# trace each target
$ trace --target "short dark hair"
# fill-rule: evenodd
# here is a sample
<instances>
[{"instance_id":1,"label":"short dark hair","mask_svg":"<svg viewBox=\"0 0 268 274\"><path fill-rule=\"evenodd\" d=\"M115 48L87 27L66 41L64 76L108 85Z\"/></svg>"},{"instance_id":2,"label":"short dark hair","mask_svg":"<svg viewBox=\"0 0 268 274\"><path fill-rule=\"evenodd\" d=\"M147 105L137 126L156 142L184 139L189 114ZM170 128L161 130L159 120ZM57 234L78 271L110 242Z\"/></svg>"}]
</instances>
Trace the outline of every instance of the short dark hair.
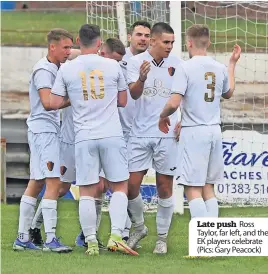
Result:
<instances>
[{"instance_id":1,"label":"short dark hair","mask_svg":"<svg viewBox=\"0 0 268 274\"><path fill-rule=\"evenodd\" d=\"M151 30L151 35L155 34L159 34L166 33L174 34L174 31L170 25L166 23L162 22L159 22L154 24Z\"/></svg>"},{"instance_id":2,"label":"short dark hair","mask_svg":"<svg viewBox=\"0 0 268 274\"><path fill-rule=\"evenodd\" d=\"M126 52L125 47L121 40L120 40L117 38L109 38L105 41L104 45L106 45L109 49L111 52L115 52L121 55L125 55Z\"/></svg>"},{"instance_id":3,"label":"short dark hair","mask_svg":"<svg viewBox=\"0 0 268 274\"><path fill-rule=\"evenodd\" d=\"M186 31L186 36L195 40L195 45L198 47L206 47L210 38L210 34L209 29L207 25L199 24L193 24L193 25L189 27Z\"/></svg>"},{"instance_id":4,"label":"short dark hair","mask_svg":"<svg viewBox=\"0 0 268 274\"><path fill-rule=\"evenodd\" d=\"M150 23L149 23L146 21L138 21L134 22L131 26L129 30L129 34L132 34L135 28L135 27L139 26L143 26L150 29L151 31L151 27Z\"/></svg>"},{"instance_id":5,"label":"short dark hair","mask_svg":"<svg viewBox=\"0 0 268 274\"><path fill-rule=\"evenodd\" d=\"M100 35L100 30L99 26L92 24L86 24L82 25L79 31L79 36L81 44L85 46L86 47L91 46L95 42L97 38L100 38L101 34Z\"/></svg>"},{"instance_id":6,"label":"short dark hair","mask_svg":"<svg viewBox=\"0 0 268 274\"><path fill-rule=\"evenodd\" d=\"M52 41L57 41L57 42L61 40L62 39L68 38L72 40L73 43L73 38L72 34L71 34L67 31L63 29L59 28L55 28L51 30L50 31L47 35L47 41L49 45Z\"/></svg>"}]
</instances>

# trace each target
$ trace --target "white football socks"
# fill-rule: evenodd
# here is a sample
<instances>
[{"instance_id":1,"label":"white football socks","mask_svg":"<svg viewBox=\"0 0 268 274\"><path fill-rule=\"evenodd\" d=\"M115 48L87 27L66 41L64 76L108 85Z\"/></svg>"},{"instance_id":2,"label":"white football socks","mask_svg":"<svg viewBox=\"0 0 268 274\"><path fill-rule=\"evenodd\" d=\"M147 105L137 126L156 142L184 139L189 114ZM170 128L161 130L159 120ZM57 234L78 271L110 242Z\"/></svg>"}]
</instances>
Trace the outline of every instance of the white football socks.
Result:
<instances>
[{"instance_id":1,"label":"white football socks","mask_svg":"<svg viewBox=\"0 0 268 274\"><path fill-rule=\"evenodd\" d=\"M189 206L191 215L191 218L202 217L206 217L208 213L207 212L206 206L204 201L203 198L195 198L189 202Z\"/></svg>"},{"instance_id":2,"label":"white football socks","mask_svg":"<svg viewBox=\"0 0 268 274\"><path fill-rule=\"evenodd\" d=\"M219 215L219 209L218 202L216 198L217 197L212 197L214 198L211 198L205 201L205 203L208 214L207 216L210 217L218 217Z\"/></svg>"},{"instance_id":3,"label":"white football socks","mask_svg":"<svg viewBox=\"0 0 268 274\"><path fill-rule=\"evenodd\" d=\"M125 227L126 219L127 217L127 213L128 199L125 193L119 191L115 191L112 195L110 202L109 210L111 222L111 234L115 234L121 237L122 237L122 233Z\"/></svg>"},{"instance_id":4,"label":"white football socks","mask_svg":"<svg viewBox=\"0 0 268 274\"><path fill-rule=\"evenodd\" d=\"M169 197L171 198L163 199L159 198L158 201L158 205L156 218L157 230L158 237L162 239L166 239L168 235L168 233L170 226L174 210L174 203L173 196Z\"/></svg>"},{"instance_id":5,"label":"white football socks","mask_svg":"<svg viewBox=\"0 0 268 274\"><path fill-rule=\"evenodd\" d=\"M141 194L139 194L136 198L128 201L128 208L129 216L132 222L132 224L135 230L138 231L142 231L144 228L144 213L143 215L144 206Z\"/></svg>"},{"instance_id":6,"label":"white football socks","mask_svg":"<svg viewBox=\"0 0 268 274\"><path fill-rule=\"evenodd\" d=\"M85 239L86 242L96 241L96 222L97 218L96 211L95 200L93 197L87 196L81 196L79 202L79 217L80 223Z\"/></svg>"},{"instance_id":7,"label":"white football socks","mask_svg":"<svg viewBox=\"0 0 268 274\"><path fill-rule=\"evenodd\" d=\"M46 235L46 243L50 243L53 239L54 238L56 238L56 234L57 216L57 200L45 199L43 199L42 202L42 211L44 222L44 227Z\"/></svg>"},{"instance_id":8,"label":"white football socks","mask_svg":"<svg viewBox=\"0 0 268 274\"><path fill-rule=\"evenodd\" d=\"M19 224L18 233L18 237L21 242L25 242L29 241L29 230L31 226L34 215L35 209L36 204L37 200L36 198L24 195L23 195L21 199L20 206Z\"/></svg>"},{"instance_id":9,"label":"white football socks","mask_svg":"<svg viewBox=\"0 0 268 274\"><path fill-rule=\"evenodd\" d=\"M35 213L31 226L32 229L39 228L37 229L41 229L41 227L43 223L42 205L42 200L39 204L39 205Z\"/></svg>"}]
</instances>

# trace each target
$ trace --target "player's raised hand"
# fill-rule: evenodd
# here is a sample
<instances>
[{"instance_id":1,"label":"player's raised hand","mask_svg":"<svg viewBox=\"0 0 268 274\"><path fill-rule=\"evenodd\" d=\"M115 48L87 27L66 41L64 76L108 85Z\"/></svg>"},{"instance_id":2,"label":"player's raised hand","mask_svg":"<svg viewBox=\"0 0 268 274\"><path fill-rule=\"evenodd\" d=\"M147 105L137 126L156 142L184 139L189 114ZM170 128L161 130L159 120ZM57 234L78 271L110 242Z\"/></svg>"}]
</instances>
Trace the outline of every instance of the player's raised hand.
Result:
<instances>
[{"instance_id":1,"label":"player's raised hand","mask_svg":"<svg viewBox=\"0 0 268 274\"><path fill-rule=\"evenodd\" d=\"M160 131L161 131L166 134L169 132L170 121L169 117L164 117L166 118L160 118L159 121L159 125L158 123L159 127Z\"/></svg>"},{"instance_id":2,"label":"player's raised hand","mask_svg":"<svg viewBox=\"0 0 268 274\"><path fill-rule=\"evenodd\" d=\"M140 67L140 75L139 77L140 81L144 82L147 78L147 76L150 70L150 62L146 61L143 61L142 65Z\"/></svg>"},{"instance_id":3,"label":"player's raised hand","mask_svg":"<svg viewBox=\"0 0 268 274\"><path fill-rule=\"evenodd\" d=\"M235 45L234 46L233 51L230 58L230 63L236 64L240 57L241 51L241 47L237 44Z\"/></svg>"},{"instance_id":4,"label":"player's raised hand","mask_svg":"<svg viewBox=\"0 0 268 274\"><path fill-rule=\"evenodd\" d=\"M174 128L174 130L176 141L179 141L180 134L181 128L181 122L177 122Z\"/></svg>"}]
</instances>

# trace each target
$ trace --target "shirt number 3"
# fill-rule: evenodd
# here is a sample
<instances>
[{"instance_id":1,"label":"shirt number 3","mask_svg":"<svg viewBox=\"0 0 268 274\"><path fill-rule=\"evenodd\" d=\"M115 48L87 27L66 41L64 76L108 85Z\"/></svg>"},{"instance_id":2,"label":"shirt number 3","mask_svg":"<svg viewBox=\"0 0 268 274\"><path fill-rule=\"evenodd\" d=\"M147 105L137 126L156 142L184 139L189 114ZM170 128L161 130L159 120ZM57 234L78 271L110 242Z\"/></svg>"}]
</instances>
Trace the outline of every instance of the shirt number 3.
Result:
<instances>
[{"instance_id":1,"label":"shirt number 3","mask_svg":"<svg viewBox=\"0 0 268 274\"><path fill-rule=\"evenodd\" d=\"M207 84L207 89L211 91L211 92L210 96L208 92L206 92L204 96L204 100L207 102L212 102L214 101L215 93L215 82L216 78L214 73L212 72L206 72L205 75L205 80L209 80L210 82L211 83Z\"/></svg>"}]
</instances>

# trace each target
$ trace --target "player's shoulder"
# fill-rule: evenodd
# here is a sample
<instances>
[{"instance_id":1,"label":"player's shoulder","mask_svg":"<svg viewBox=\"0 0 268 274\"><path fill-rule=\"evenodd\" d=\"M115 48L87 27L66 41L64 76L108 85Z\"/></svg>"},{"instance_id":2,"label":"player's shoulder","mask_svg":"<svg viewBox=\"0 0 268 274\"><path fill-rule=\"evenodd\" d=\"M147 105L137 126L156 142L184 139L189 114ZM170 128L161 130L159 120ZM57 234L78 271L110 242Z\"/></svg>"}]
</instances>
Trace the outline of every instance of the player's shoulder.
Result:
<instances>
[{"instance_id":1,"label":"player's shoulder","mask_svg":"<svg viewBox=\"0 0 268 274\"><path fill-rule=\"evenodd\" d=\"M226 70L227 66L224 64L216 60L212 59L214 61L215 67L216 65L219 69Z\"/></svg>"},{"instance_id":2,"label":"player's shoulder","mask_svg":"<svg viewBox=\"0 0 268 274\"><path fill-rule=\"evenodd\" d=\"M72 59L74 60L68 60L64 63L61 64L60 68L61 70L66 69L72 66L72 65L78 63L74 61L76 61L76 59Z\"/></svg>"},{"instance_id":3,"label":"player's shoulder","mask_svg":"<svg viewBox=\"0 0 268 274\"><path fill-rule=\"evenodd\" d=\"M62 63L59 69L59 70L63 76L64 78L67 74L68 76L74 72L75 68L79 67L79 61L75 59L79 58L78 57L72 60L68 60L64 63Z\"/></svg>"},{"instance_id":4,"label":"player's shoulder","mask_svg":"<svg viewBox=\"0 0 268 274\"><path fill-rule=\"evenodd\" d=\"M175 55L170 54L168 58L166 58L165 62L166 62L170 65L174 66L175 67L183 63L184 61L184 60L180 58Z\"/></svg>"},{"instance_id":5,"label":"player's shoulder","mask_svg":"<svg viewBox=\"0 0 268 274\"><path fill-rule=\"evenodd\" d=\"M183 64L182 65L185 69L189 69L195 67L196 69L199 65L203 65L209 63L213 63L213 59L212 61L211 57L205 56L193 56L192 58L185 60Z\"/></svg>"},{"instance_id":6,"label":"player's shoulder","mask_svg":"<svg viewBox=\"0 0 268 274\"><path fill-rule=\"evenodd\" d=\"M110 58L106 58L101 56L98 57L100 57L99 61L102 67L105 71L114 72L116 72L121 71L121 67L118 61L115 60Z\"/></svg>"},{"instance_id":7,"label":"player's shoulder","mask_svg":"<svg viewBox=\"0 0 268 274\"><path fill-rule=\"evenodd\" d=\"M122 59L119 63L122 69L126 69L127 67L128 62L130 58L134 56L131 51L129 47L124 49L126 50L126 52Z\"/></svg>"},{"instance_id":8,"label":"player's shoulder","mask_svg":"<svg viewBox=\"0 0 268 274\"><path fill-rule=\"evenodd\" d=\"M47 71L55 75L56 76L58 69L58 68L55 64L48 61L47 57L44 57L41 59L34 65L33 70L33 74L34 74L38 71L42 70Z\"/></svg>"},{"instance_id":9,"label":"player's shoulder","mask_svg":"<svg viewBox=\"0 0 268 274\"><path fill-rule=\"evenodd\" d=\"M212 66L219 72L223 72L227 69L226 68L225 64L222 63L216 60L211 56L207 56L207 60L208 64Z\"/></svg>"},{"instance_id":10,"label":"player's shoulder","mask_svg":"<svg viewBox=\"0 0 268 274\"><path fill-rule=\"evenodd\" d=\"M134 56L130 49L130 47L126 47L128 48L125 48L125 54L122 59L122 60L126 60L126 61L130 58Z\"/></svg>"},{"instance_id":11,"label":"player's shoulder","mask_svg":"<svg viewBox=\"0 0 268 274\"><path fill-rule=\"evenodd\" d=\"M119 65L118 61L115 60L110 58L106 58L102 56L98 56L101 63L102 61L103 63L112 65L118 67Z\"/></svg>"},{"instance_id":12,"label":"player's shoulder","mask_svg":"<svg viewBox=\"0 0 268 274\"><path fill-rule=\"evenodd\" d=\"M151 58L147 51L140 53L131 57L130 60L139 62L143 62L144 60L151 61L152 57Z\"/></svg>"}]
</instances>

